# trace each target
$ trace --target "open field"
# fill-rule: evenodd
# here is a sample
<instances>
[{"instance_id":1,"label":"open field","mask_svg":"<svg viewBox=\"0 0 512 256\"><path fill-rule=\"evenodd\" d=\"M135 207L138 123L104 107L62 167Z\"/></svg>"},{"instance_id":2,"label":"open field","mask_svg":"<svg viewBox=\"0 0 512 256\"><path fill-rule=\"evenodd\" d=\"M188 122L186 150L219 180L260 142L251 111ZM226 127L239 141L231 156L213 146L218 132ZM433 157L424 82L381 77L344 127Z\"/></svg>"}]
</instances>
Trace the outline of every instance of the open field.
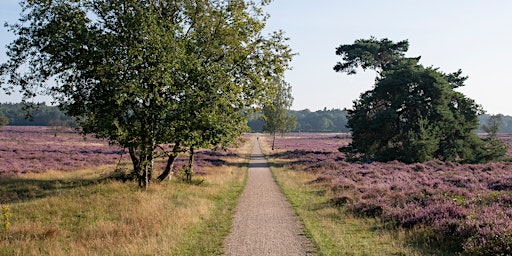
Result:
<instances>
[{"instance_id":1,"label":"open field","mask_svg":"<svg viewBox=\"0 0 512 256\"><path fill-rule=\"evenodd\" d=\"M243 187L251 144L246 142L241 148L215 152L199 151L196 159L198 178L206 180L198 186L171 181L152 185L148 192L140 192L136 185L110 179L116 169L126 170L131 167L126 155L121 157L123 150L93 138L85 139L71 131L60 131L39 127L4 127L0 132L0 160L11 165L2 165L0 184L1 224L0 255L163 255L218 254L222 252L222 241L229 231L236 200ZM350 142L350 137L345 134L291 134L282 138L278 137L275 152L269 149L270 137L260 136L264 153L269 155L273 172L304 225L319 255L485 255L501 253L511 254L512 241L512 163L506 162L472 165L436 161L408 165L396 162L384 163L348 163L337 148ZM501 135L503 139L511 144L512 135ZM158 160L156 167L161 168L164 161ZM185 162L180 160L177 167Z\"/></svg>"},{"instance_id":2,"label":"open field","mask_svg":"<svg viewBox=\"0 0 512 256\"><path fill-rule=\"evenodd\" d=\"M266 147L265 153L270 154L274 165L273 171L305 225L308 232L323 254L374 255L379 251L392 255L452 255L457 253L477 255L511 254L512 248L512 163L506 162L472 165L436 161L408 165L396 162L384 163L347 163L342 153L337 152L338 147L349 142L349 137L343 134L291 134L276 141L277 150L271 151ZM270 138L259 139L269 144ZM502 137L509 141L509 135Z\"/></svg>"},{"instance_id":3,"label":"open field","mask_svg":"<svg viewBox=\"0 0 512 256\"><path fill-rule=\"evenodd\" d=\"M0 177L11 176L26 173L38 173L50 170L72 171L87 168L110 164L117 164L130 159L128 151L114 145L110 145L107 141L97 139L91 136L82 136L72 129L35 126L7 126L0 129ZM218 152L206 151L198 151L195 158L196 162L195 171L199 173L203 172L202 169L213 166L218 166L224 163ZM186 157L181 157L175 163L176 169L179 169L187 161ZM156 168L163 168L163 162L156 162Z\"/></svg>"},{"instance_id":4,"label":"open field","mask_svg":"<svg viewBox=\"0 0 512 256\"><path fill-rule=\"evenodd\" d=\"M2 163L0 166L0 176L12 176L20 173L35 172L42 172L46 170L65 170L70 171L90 167L116 163L120 158L123 152L121 148L113 146L109 146L107 142L96 139L90 136L84 137L80 135L73 129L56 129L49 127L27 126L8 126L0 128L0 158ZM127 154L123 159L128 159Z\"/></svg>"},{"instance_id":5,"label":"open field","mask_svg":"<svg viewBox=\"0 0 512 256\"><path fill-rule=\"evenodd\" d=\"M131 163L123 161L117 166L118 156L112 158L112 164L106 164L92 157L95 166L84 163L73 165L70 171L63 166L49 170L13 171L0 179L0 204L5 205L0 210L0 255L219 255L222 251L223 238L229 233L236 199L243 189L246 175L247 163L252 144L246 142L238 149L214 152L206 151L202 153L203 157L198 162L201 172L196 177L204 181L198 185L184 184L173 180L151 185L148 191L141 191L135 183L126 183L109 178L116 168L129 169ZM63 143L45 144L52 148L68 143L65 147L78 146L71 142L76 140L84 152L96 147L101 149L96 154L107 156L118 149L110 147L104 142L89 139L84 143L80 136L58 133L56 139L62 139ZM68 153L63 149L58 153L71 155L80 154L75 151ZM34 159L39 155L34 152Z\"/></svg>"}]
</instances>

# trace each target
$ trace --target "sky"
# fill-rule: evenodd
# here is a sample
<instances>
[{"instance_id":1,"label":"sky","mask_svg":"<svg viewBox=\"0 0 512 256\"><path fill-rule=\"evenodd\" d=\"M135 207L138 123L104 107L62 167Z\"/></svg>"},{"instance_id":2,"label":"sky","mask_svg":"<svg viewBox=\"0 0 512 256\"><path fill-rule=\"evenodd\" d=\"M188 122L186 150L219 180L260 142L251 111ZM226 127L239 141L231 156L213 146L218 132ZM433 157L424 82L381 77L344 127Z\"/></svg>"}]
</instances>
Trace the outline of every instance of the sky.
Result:
<instances>
[{"instance_id":1,"label":"sky","mask_svg":"<svg viewBox=\"0 0 512 256\"><path fill-rule=\"evenodd\" d=\"M421 65L437 67L442 71L448 73L462 69L464 75L469 77L465 87L457 89L480 104L490 114L499 114L512 115L512 82L507 75L511 71L512 49L512 0L432 0L426 1L410 0L275 0L263 9L270 14L266 31L283 30L290 39L288 43L297 55L291 62L292 70L286 72L286 80L291 84L294 101L292 109L297 110L308 109L313 110L351 108L354 100L374 85L375 73L371 71L361 71L354 75L334 72L333 67L341 58L335 54L336 47L343 44L351 44L358 39L367 39L373 36L378 39L387 38L395 42L407 39L410 46L406 56L411 57L421 56ZM16 0L1 0L0 5L0 22L15 22L19 16L20 8ZM6 62L5 46L15 38L4 27L0 27L0 62ZM8 96L0 90L0 102L19 102L19 96Z\"/></svg>"}]
</instances>

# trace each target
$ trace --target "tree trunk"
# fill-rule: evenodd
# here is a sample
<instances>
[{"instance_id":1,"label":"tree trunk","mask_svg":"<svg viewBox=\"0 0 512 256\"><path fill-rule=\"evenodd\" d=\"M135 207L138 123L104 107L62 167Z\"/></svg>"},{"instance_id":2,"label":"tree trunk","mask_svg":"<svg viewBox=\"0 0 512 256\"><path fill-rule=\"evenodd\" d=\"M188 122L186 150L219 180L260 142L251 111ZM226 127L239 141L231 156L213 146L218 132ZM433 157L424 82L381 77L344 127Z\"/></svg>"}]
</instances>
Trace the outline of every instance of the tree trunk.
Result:
<instances>
[{"instance_id":1,"label":"tree trunk","mask_svg":"<svg viewBox=\"0 0 512 256\"><path fill-rule=\"evenodd\" d=\"M132 161L133 169L132 174L137 177L138 177L139 169L139 161L140 161L138 157L135 152L135 149L132 147L128 147L129 151L130 157Z\"/></svg>"},{"instance_id":2,"label":"tree trunk","mask_svg":"<svg viewBox=\"0 0 512 256\"><path fill-rule=\"evenodd\" d=\"M186 180L187 182L191 182L192 181L193 171L194 153L194 148L192 147L190 147L190 152L189 159L188 168L186 168Z\"/></svg>"},{"instance_id":3,"label":"tree trunk","mask_svg":"<svg viewBox=\"0 0 512 256\"><path fill-rule=\"evenodd\" d=\"M153 160L153 151L150 149L141 149L137 150L132 147L128 149L132 160L133 168L133 173L135 177L137 177L139 187L147 189L149 185L152 176Z\"/></svg>"},{"instance_id":4,"label":"tree trunk","mask_svg":"<svg viewBox=\"0 0 512 256\"><path fill-rule=\"evenodd\" d=\"M172 171L174 162L178 158L180 150L180 148L179 143L178 143L174 145L173 149L168 158L166 166L163 172L158 176L158 180L161 181L165 180L169 176Z\"/></svg>"},{"instance_id":5,"label":"tree trunk","mask_svg":"<svg viewBox=\"0 0 512 256\"><path fill-rule=\"evenodd\" d=\"M275 149L275 145L276 133L273 133L272 149L273 151Z\"/></svg>"}]
</instances>

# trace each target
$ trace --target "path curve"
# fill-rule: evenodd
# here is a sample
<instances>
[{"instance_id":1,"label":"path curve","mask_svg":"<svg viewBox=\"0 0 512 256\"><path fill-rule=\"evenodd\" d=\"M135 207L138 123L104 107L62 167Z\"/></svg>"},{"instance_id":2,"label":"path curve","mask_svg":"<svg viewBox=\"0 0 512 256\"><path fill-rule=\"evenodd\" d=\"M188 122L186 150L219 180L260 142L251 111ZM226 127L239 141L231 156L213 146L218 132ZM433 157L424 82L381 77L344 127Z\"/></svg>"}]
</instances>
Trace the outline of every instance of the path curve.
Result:
<instances>
[{"instance_id":1,"label":"path curve","mask_svg":"<svg viewBox=\"0 0 512 256\"><path fill-rule=\"evenodd\" d=\"M238 204L236 208L231 232L226 238L224 242L225 255L312 255L309 241L305 236L302 227L297 220L293 210L273 178L267 161L262 153L258 140L256 139L252 152L248 173L247 184L238 200Z\"/></svg>"}]
</instances>

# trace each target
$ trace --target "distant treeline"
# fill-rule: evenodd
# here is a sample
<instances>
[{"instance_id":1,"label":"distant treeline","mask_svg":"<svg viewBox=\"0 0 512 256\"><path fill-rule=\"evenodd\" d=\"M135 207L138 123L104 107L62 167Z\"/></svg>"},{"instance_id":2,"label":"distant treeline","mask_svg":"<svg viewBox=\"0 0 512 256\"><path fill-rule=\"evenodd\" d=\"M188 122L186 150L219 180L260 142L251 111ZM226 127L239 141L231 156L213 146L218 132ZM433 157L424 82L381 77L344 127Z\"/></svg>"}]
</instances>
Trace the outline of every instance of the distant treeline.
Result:
<instances>
[{"instance_id":1,"label":"distant treeline","mask_svg":"<svg viewBox=\"0 0 512 256\"><path fill-rule=\"evenodd\" d=\"M8 117L9 125L24 126L75 126L75 122L71 118L67 116L55 106L49 106L44 103L38 103L36 108L29 111L31 117L27 118L27 112L22 103L0 103L0 116ZM346 120L347 111L339 109L327 109L315 111L310 111L308 108L303 110L290 110L289 113L296 117L297 124L293 132L350 132L346 127L347 119ZM264 121L261 120L261 113L255 113L249 119L248 124L252 132L262 132ZM499 132L504 133L512 133L512 116L503 116ZM490 116L487 114L479 116L479 124L485 124ZM477 132L483 132L480 128Z\"/></svg>"},{"instance_id":2,"label":"distant treeline","mask_svg":"<svg viewBox=\"0 0 512 256\"><path fill-rule=\"evenodd\" d=\"M8 125L19 126L67 126L71 127L75 126L75 122L71 118L67 116L55 106L47 106L44 102L35 104L34 109L28 109L21 103L4 103L0 104L0 116L5 116L8 120Z\"/></svg>"},{"instance_id":3,"label":"distant treeline","mask_svg":"<svg viewBox=\"0 0 512 256\"><path fill-rule=\"evenodd\" d=\"M288 112L296 117L297 125L293 132L349 132L349 129L346 128L347 120L346 118L347 112L346 110L335 109L329 110L325 109L312 112L308 109L300 110L301 111L291 110ZM261 132L264 123L261 119L259 114L255 114L250 119L248 124L253 132ZM512 116L503 116L499 132L502 133L512 133ZM485 114L478 117L480 125L485 124L491 115ZM479 127L480 128L476 131L480 133L484 131Z\"/></svg>"},{"instance_id":4,"label":"distant treeline","mask_svg":"<svg viewBox=\"0 0 512 256\"><path fill-rule=\"evenodd\" d=\"M308 109L302 110L290 110L289 113L296 117L297 124L293 132L346 132L350 131L346 127L347 122L346 115L347 114L346 110L334 109L329 110L327 109L315 111L313 112ZM261 132L265 122L260 119L261 114L256 114L251 117L248 124L253 132Z\"/></svg>"},{"instance_id":5,"label":"distant treeline","mask_svg":"<svg viewBox=\"0 0 512 256\"><path fill-rule=\"evenodd\" d=\"M512 116L502 116L502 121L500 126L499 133L512 133ZM486 114L478 116L480 125L478 131L479 132L483 132L481 126L486 124L488 120L491 115Z\"/></svg>"}]
</instances>

